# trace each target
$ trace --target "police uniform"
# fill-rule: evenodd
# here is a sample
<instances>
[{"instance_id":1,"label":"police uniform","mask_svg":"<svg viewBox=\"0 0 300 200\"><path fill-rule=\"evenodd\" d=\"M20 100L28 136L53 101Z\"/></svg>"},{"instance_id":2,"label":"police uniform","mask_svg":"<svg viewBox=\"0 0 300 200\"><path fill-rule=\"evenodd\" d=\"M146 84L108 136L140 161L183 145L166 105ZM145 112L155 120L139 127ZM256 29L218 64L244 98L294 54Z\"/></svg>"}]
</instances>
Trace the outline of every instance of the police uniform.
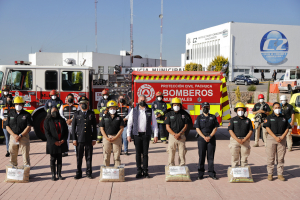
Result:
<instances>
[{"instance_id":1,"label":"police uniform","mask_svg":"<svg viewBox=\"0 0 300 200\"><path fill-rule=\"evenodd\" d=\"M110 166L110 160L111 150L113 150L114 158L114 162L115 166L119 166L121 163L120 157L122 146L122 138L120 134L120 137L116 138L113 142L108 141L105 137L103 140L103 154L104 158L103 163L106 166ZM106 114L102 119L100 123L100 127L103 127L107 137L115 137L118 133L120 131L121 127L124 127L124 122L122 117L121 117L117 114L116 113L112 119L111 114Z\"/></svg>"},{"instance_id":2,"label":"police uniform","mask_svg":"<svg viewBox=\"0 0 300 200\"><path fill-rule=\"evenodd\" d=\"M62 104L63 106L63 104L62 100L58 97L55 99L51 99L47 100L44 107L47 113L49 109L53 107L57 107L58 111L60 108Z\"/></svg>"},{"instance_id":3,"label":"police uniform","mask_svg":"<svg viewBox=\"0 0 300 200\"><path fill-rule=\"evenodd\" d=\"M238 166L238 162L241 153L241 166L247 166L248 164L248 160L247 162L248 157L250 154L250 148L251 150L250 143L250 138L242 144L238 143L234 138L230 137L230 142L229 147L232 155L231 162L232 167L234 167ZM248 135L249 131L253 131L253 127L250 119L244 116L241 118L238 116L231 118L228 128L228 130L232 130L238 139L243 139Z\"/></svg>"},{"instance_id":4,"label":"police uniform","mask_svg":"<svg viewBox=\"0 0 300 200\"><path fill-rule=\"evenodd\" d=\"M291 123L291 118L292 114L294 114L295 113L294 108L293 106L288 103L287 103L284 105L281 104L282 109L282 113L284 116L288 121L288 123ZM292 134L292 128L293 128L292 126L289 130L289 131L286 137L287 142L287 146L290 151L292 148L293 142L291 132Z\"/></svg>"},{"instance_id":5,"label":"police uniform","mask_svg":"<svg viewBox=\"0 0 300 200\"><path fill-rule=\"evenodd\" d=\"M77 159L77 167L76 176L82 177L82 161L84 152L85 152L86 164L87 168L86 169L86 173L89 177L90 176L92 175L92 162L93 146L91 142L96 141L97 137L96 120L94 112L88 109L85 113L82 110L75 112L74 115L72 122L72 132L73 140L77 141L76 153Z\"/></svg>"},{"instance_id":6,"label":"police uniform","mask_svg":"<svg viewBox=\"0 0 300 200\"><path fill-rule=\"evenodd\" d=\"M169 152L168 165L170 166L174 166L175 164L174 158L175 158L176 149L178 146L178 149L180 161L179 165L184 167L185 163L185 155L187 151L186 148L185 144L186 138L184 133L182 133L179 140L176 140L174 136L169 133L169 137L168 154ZM187 126L189 122L187 114L182 110L177 111L179 112L171 111L166 115L166 118L164 122L164 123L169 125L173 132L175 133L179 133L183 129L186 124Z\"/></svg>"},{"instance_id":7,"label":"police uniform","mask_svg":"<svg viewBox=\"0 0 300 200\"><path fill-rule=\"evenodd\" d=\"M155 115L161 114L161 116L156 118L158 125L160 137L161 141L166 141L167 139L166 131L166 127L164 123L165 114L167 110L167 104L162 100L160 101L156 100L152 103L151 107ZM152 133L151 138L152 141L154 137L154 136Z\"/></svg>"},{"instance_id":8,"label":"police uniform","mask_svg":"<svg viewBox=\"0 0 300 200\"><path fill-rule=\"evenodd\" d=\"M257 145L259 144L260 132L260 128L262 128L263 133L263 137L265 145L266 147L266 138L267 132L265 128L263 127L263 123L265 119L267 116L266 114L262 113L262 117L261 122L257 121L257 119L254 123L255 127L255 145ZM262 105L261 103L256 103L253 108L252 111L256 111L260 110L260 109ZM262 110L266 112L270 112L271 110L268 104L264 103L263 108Z\"/></svg>"},{"instance_id":9,"label":"police uniform","mask_svg":"<svg viewBox=\"0 0 300 200\"><path fill-rule=\"evenodd\" d=\"M21 149L23 160L24 165L30 165L29 150L30 152L30 141L29 134L26 134L20 138L19 142L15 142L17 141L12 137L10 138L9 147L10 157L10 161L12 165L17 166L18 164L17 160L19 147ZM7 116L7 120L5 124L8 127L12 130L14 134L18 135L22 133L28 126L32 126L32 122L30 113L22 109L19 114L18 114L16 110L11 110Z\"/></svg>"},{"instance_id":10,"label":"police uniform","mask_svg":"<svg viewBox=\"0 0 300 200\"><path fill-rule=\"evenodd\" d=\"M98 109L100 113L99 114L99 122L101 121L103 116L105 116L106 107L107 103L110 99L110 97L109 95L107 99L103 99L105 98L101 97L97 105L97 109ZM97 142L101 142L103 137L101 132L99 129L97 136Z\"/></svg>"},{"instance_id":11,"label":"police uniform","mask_svg":"<svg viewBox=\"0 0 300 200\"><path fill-rule=\"evenodd\" d=\"M61 106L59 111L62 118L66 120L66 121L70 119L73 119L74 114L78 109L79 105L75 103L71 104L67 103ZM67 123L68 129L68 137L67 142L68 148L69 150L69 144L70 136L72 133L72 125L68 125ZM75 149L76 151L76 148Z\"/></svg>"},{"instance_id":12,"label":"police uniform","mask_svg":"<svg viewBox=\"0 0 300 200\"><path fill-rule=\"evenodd\" d=\"M208 169L208 173L210 177L215 177L214 164L214 157L216 145L216 139L214 135L210 138L210 142L206 142L203 137L199 136L198 139L198 152L199 156L198 175L200 177L204 175L205 167L204 168L206 153L207 152ZM206 117L204 114L200 114L196 119L194 127L200 129L200 130L204 136L209 137L215 128L219 127L219 123L215 115L209 114Z\"/></svg>"},{"instance_id":13,"label":"police uniform","mask_svg":"<svg viewBox=\"0 0 300 200\"><path fill-rule=\"evenodd\" d=\"M123 119L127 117L128 117L128 115L131 109L130 106L127 106L123 104L124 105L120 104L119 105L119 106L117 110L117 114L123 118ZM124 152L127 153L128 153L128 149L127 132L127 121L125 121L124 124L124 129L122 135L122 139L124 146Z\"/></svg>"},{"instance_id":14,"label":"police uniform","mask_svg":"<svg viewBox=\"0 0 300 200\"><path fill-rule=\"evenodd\" d=\"M278 158L277 159L278 162L277 167L277 172L278 176L283 174L284 162L284 158L286 150L286 136L279 144L269 133L267 136L267 145L266 149L267 155L267 167L268 175L273 175L274 167L275 155L277 154ZM286 130L291 128L290 124L289 124L287 119L281 114L278 115L280 116L276 116L275 113L270 114L265 121L264 125L265 129L266 127L270 128L273 133L276 137L280 137L284 134Z\"/></svg>"}]
</instances>

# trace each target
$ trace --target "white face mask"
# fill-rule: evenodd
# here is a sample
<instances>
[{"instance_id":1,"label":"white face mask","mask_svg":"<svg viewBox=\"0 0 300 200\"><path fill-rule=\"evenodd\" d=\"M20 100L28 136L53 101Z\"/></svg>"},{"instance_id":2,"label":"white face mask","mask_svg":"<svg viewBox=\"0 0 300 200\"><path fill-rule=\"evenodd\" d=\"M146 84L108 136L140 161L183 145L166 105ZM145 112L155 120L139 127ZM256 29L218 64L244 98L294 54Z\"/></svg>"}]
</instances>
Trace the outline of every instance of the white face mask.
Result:
<instances>
[{"instance_id":1,"label":"white face mask","mask_svg":"<svg viewBox=\"0 0 300 200\"><path fill-rule=\"evenodd\" d=\"M106 99L109 97L106 95L103 96L105 100Z\"/></svg>"},{"instance_id":2,"label":"white face mask","mask_svg":"<svg viewBox=\"0 0 300 200\"><path fill-rule=\"evenodd\" d=\"M157 97L157 100L160 101L162 100L162 97Z\"/></svg>"},{"instance_id":3,"label":"white face mask","mask_svg":"<svg viewBox=\"0 0 300 200\"><path fill-rule=\"evenodd\" d=\"M288 102L284 100L285 101L282 101L283 106L284 105Z\"/></svg>"},{"instance_id":4,"label":"white face mask","mask_svg":"<svg viewBox=\"0 0 300 200\"><path fill-rule=\"evenodd\" d=\"M244 116L244 111L239 111L237 112L238 116L242 117L240 116Z\"/></svg>"},{"instance_id":5,"label":"white face mask","mask_svg":"<svg viewBox=\"0 0 300 200\"><path fill-rule=\"evenodd\" d=\"M274 112L276 114L280 114L281 113L281 109L275 109Z\"/></svg>"},{"instance_id":6,"label":"white face mask","mask_svg":"<svg viewBox=\"0 0 300 200\"><path fill-rule=\"evenodd\" d=\"M111 110L110 108L109 113L113 115L116 113L116 110L112 109Z\"/></svg>"},{"instance_id":7,"label":"white face mask","mask_svg":"<svg viewBox=\"0 0 300 200\"><path fill-rule=\"evenodd\" d=\"M177 112L178 111L180 110L180 106L173 106L173 110Z\"/></svg>"},{"instance_id":8,"label":"white face mask","mask_svg":"<svg viewBox=\"0 0 300 200\"><path fill-rule=\"evenodd\" d=\"M21 111L22 110L22 106L20 105L16 105L15 108L17 111Z\"/></svg>"},{"instance_id":9,"label":"white face mask","mask_svg":"<svg viewBox=\"0 0 300 200\"><path fill-rule=\"evenodd\" d=\"M259 102L262 103L264 102L264 99L259 99Z\"/></svg>"},{"instance_id":10,"label":"white face mask","mask_svg":"<svg viewBox=\"0 0 300 200\"><path fill-rule=\"evenodd\" d=\"M51 97L54 101L57 97L58 96L51 96Z\"/></svg>"},{"instance_id":11,"label":"white face mask","mask_svg":"<svg viewBox=\"0 0 300 200\"><path fill-rule=\"evenodd\" d=\"M3 95L8 95L8 92L6 91L2 92L5 94Z\"/></svg>"}]
</instances>

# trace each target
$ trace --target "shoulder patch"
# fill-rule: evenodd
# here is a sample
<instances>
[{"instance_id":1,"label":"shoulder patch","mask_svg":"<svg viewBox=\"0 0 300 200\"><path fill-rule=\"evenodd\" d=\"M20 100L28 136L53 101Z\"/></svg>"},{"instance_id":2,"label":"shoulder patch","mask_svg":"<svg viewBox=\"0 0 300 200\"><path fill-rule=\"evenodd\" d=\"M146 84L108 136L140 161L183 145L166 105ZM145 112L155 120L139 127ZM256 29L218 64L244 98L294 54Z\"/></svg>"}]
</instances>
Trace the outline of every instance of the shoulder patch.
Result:
<instances>
[{"instance_id":1,"label":"shoulder patch","mask_svg":"<svg viewBox=\"0 0 300 200\"><path fill-rule=\"evenodd\" d=\"M230 125L230 121L228 125L229 127Z\"/></svg>"},{"instance_id":2,"label":"shoulder patch","mask_svg":"<svg viewBox=\"0 0 300 200\"><path fill-rule=\"evenodd\" d=\"M267 123L267 119L266 120L265 118L264 123Z\"/></svg>"}]
</instances>

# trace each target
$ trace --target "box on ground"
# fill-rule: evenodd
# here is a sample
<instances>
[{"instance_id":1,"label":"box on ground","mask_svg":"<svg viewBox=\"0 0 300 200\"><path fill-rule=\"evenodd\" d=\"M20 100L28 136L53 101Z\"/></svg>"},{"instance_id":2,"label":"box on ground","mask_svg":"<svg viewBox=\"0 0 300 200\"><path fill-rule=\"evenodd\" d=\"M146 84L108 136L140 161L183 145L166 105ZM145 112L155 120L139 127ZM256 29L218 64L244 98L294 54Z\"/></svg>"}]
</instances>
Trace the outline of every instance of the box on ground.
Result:
<instances>
[{"instance_id":1,"label":"box on ground","mask_svg":"<svg viewBox=\"0 0 300 200\"><path fill-rule=\"evenodd\" d=\"M166 182L191 182L190 176L190 172L188 168L188 166L165 166L165 173L166 179L165 177Z\"/></svg>"},{"instance_id":2,"label":"box on ground","mask_svg":"<svg viewBox=\"0 0 300 200\"><path fill-rule=\"evenodd\" d=\"M27 165L21 166L6 165L6 177L5 182L16 183L28 183L29 181L30 170L30 166Z\"/></svg>"},{"instance_id":3,"label":"box on ground","mask_svg":"<svg viewBox=\"0 0 300 200\"><path fill-rule=\"evenodd\" d=\"M246 166L244 167L234 167L236 168L229 167L228 170L228 178L229 182L234 183L243 182L248 183L246 182L250 183L254 182L253 180L250 166Z\"/></svg>"},{"instance_id":4,"label":"box on ground","mask_svg":"<svg viewBox=\"0 0 300 200\"><path fill-rule=\"evenodd\" d=\"M124 182L125 180L125 165L121 165L117 167L110 167L102 165L101 164L100 171L100 182Z\"/></svg>"}]
</instances>

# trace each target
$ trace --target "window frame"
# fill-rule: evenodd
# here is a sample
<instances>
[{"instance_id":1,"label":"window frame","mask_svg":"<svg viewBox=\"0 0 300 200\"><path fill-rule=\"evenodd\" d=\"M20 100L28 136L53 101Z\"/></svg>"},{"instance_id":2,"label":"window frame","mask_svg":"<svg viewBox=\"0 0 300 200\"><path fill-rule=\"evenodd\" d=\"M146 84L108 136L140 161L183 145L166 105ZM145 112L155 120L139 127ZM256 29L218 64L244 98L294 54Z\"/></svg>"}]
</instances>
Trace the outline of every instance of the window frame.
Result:
<instances>
[{"instance_id":1,"label":"window frame","mask_svg":"<svg viewBox=\"0 0 300 200\"><path fill-rule=\"evenodd\" d=\"M24 91L28 90L26 91L30 91L34 90L34 85L33 81L34 82L32 78L31 81L31 88L25 89L21 89L21 86L20 88L20 89L16 89L15 87L13 88L11 87L12 85L12 78L10 78L10 83L8 84L9 76L11 75L12 77L12 73L17 71L22 73L23 72L31 72L33 78L33 70L27 69L23 69L19 70L19 69L14 70L16 69L13 69L9 70L9 71L7 75L6 82L5 84L7 85L10 85L11 89L12 90ZM25 81L24 82L22 88L24 87ZM21 85L21 84L19 85L20 87Z\"/></svg>"},{"instance_id":2,"label":"window frame","mask_svg":"<svg viewBox=\"0 0 300 200\"><path fill-rule=\"evenodd\" d=\"M80 70L63 70L65 71L62 70L60 74L61 76L61 82L60 86L62 91L71 91L78 92L83 91L84 87L84 83L83 79L85 78L84 76L84 72ZM82 86L81 90L74 90L76 89L67 90L63 88L63 78L62 80L63 74L65 72L81 72L82 74L82 81L81 85L82 83L81 87Z\"/></svg>"},{"instance_id":3,"label":"window frame","mask_svg":"<svg viewBox=\"0 0 300 200\"><path fill-rule=\"evenodd\" d=\"M58 71L54 70L46 70L45 73L45 83L44 81L45 86L45 90L58 90L58 86L59 85L58 81L59 83L58 78ZM46 80L47 82L46 77L46 73L48 72L56 72L57 73L56 76L56 88L54 89L47 89L46 86Z\"/></svg>"}]
</instances>

